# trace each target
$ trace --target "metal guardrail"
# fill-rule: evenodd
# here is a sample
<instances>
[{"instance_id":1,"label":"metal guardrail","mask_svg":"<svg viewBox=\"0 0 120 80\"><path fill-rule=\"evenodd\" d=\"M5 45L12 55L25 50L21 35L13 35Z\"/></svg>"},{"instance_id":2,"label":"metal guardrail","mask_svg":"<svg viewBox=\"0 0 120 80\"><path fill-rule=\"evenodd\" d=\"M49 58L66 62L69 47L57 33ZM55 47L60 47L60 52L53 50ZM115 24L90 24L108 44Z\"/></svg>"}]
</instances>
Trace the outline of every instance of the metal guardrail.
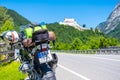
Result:
<instances>
[{"instance_id":1,"label":"metal guardrail","mask_svg":"<svg viewBox=\"0 0 120 80\"><path fill-rule=\"evenodd\" d=\"M9 57L9 58L2 60L0 60L0 63L8 62L9 61L14 60L14 57Z\"/></svg>"},{"instance_id":2,"label":"metal guardrail","mask_svg":"<svg viewBox=\"0 0 120 80\"><path fill-rule=\"evenodd\" d=\"M14 53L14 51L12 50L7 50L9 51L0 52L0 54L4 54L2 55Z\"/></svg>"},{"instance_id":3,"label":"metal guardrail","mask_svg":"<svg viewBox=\"0 0 120 80\"><path fill-rule=\"evenodd\" d=\"M102 49L88 50L52 50L52 52L61 53L67 53L80 54L111 54L120 55L120 49L115 48L113 49ZM0 64L1 63L15 59L14 58L14 51L12 50L5 49L8 48L8 45L4 43L0 43L0 57L1 59L1 55L5 55L5 59L4 60L0 60ZM10 54L13 53L13 55ZM9 57L9 55L10 55L10 56Z\"/></svg>"},{"instance_id":4,"label":"metal guardrail","mask_svg":"<svg viewBox=\"0 0 120 80\"><path fill-rule=\"evenodd\" d=\"M13 60L14 58L14 51L12 50L8 50L8 46L9 48L8 44L2 43L0 43L0 63L2 63Z\"/></svg>"},{"instance_id":5,"label":"metal guardrail","mask_svg":"<svg viewBox=\"0 0 120 80\"><path fill-rule=\"evenodd\" d=\"M54 50L51 52L62 53L67 53L80 54L111 54L120 55L120 49L96 49L94 50Z\"/></svg>"},{"instance_id":6,"label":"metal guardrail","mask_svg":"<svg viewBox=\"0 0 120 80\"><path fill-rule=\"evenodd\" d=\"M10 51L0 52L0 58L4 56L4 59L0 60L0 63L8 62L9 61L14 60L15 56L14 58L14 51L10 50L12 51L8 50Z\"/></svg>"}]
</instances>

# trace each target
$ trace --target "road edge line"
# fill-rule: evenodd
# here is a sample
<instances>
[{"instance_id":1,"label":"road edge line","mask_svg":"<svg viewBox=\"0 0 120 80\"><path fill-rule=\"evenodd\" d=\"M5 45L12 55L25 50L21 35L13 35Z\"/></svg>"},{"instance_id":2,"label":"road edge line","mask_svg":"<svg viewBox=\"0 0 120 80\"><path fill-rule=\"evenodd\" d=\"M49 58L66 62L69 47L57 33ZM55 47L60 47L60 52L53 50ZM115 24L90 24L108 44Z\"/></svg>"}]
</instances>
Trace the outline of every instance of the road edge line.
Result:
<instances>
[{"instance_id":1,"label":"road edge line","mask_svg":"<svg viewBox=\"0 0 120 80\"><path fill-rule=\"evenodd\" d=\"M86 77L78 73L76 73L76 72L69 69L59 64L58 65L58 66L67 71L70 72L75 75L85 80L91 80Z\"/></svg>"}]
</instances>

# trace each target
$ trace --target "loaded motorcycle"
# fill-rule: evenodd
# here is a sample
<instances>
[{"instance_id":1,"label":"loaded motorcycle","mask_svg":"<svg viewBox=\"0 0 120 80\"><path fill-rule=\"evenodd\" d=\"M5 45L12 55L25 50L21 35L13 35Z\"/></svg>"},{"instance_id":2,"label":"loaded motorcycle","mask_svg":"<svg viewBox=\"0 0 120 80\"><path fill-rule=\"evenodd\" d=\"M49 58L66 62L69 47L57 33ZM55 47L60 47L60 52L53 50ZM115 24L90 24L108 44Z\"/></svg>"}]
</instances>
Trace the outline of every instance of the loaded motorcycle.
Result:
<instances>
[{"instance_id":1,"label":"loaded motorcycle","mask_svg":"<svg viewBox=\"0 0 120 80\"><path fill-rule=\"evenodd\" d=\"M25 79L28 80L56 80L55 73L55 69L57 65L58 59L57 60L57 55L55 53L51 53L50 50L49 41L50 43L48 31L46 30L37 30L39 31L35 31L32 35L34 37L30 38L32 39L32 46L24 46L23 42L20 38L16 31L7 31L2 34L1 38L5 40L7 39L7 40L11 42L12 45L16 47L16 45L19 46L19 53L17 54L19 59L21 63L20 68L19 66L19 70L23 72L23 73L27 73L28 74L28 78ZM13 39L14 36L14 41ZM17 39L18 38L20 39Z\"/></svg>"}]
</instances>

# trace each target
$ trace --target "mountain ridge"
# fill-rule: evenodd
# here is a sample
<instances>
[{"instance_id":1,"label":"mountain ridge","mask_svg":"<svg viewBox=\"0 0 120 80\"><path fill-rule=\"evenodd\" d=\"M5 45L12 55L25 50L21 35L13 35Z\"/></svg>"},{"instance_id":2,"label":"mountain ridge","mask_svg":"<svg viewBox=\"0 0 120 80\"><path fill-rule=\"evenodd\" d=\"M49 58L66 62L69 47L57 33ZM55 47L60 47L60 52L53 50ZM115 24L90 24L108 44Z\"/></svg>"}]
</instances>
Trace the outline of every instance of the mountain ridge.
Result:
<instances>
[{"instance_id":1,"label":"mountain ridge","mask_svg":"<svg viewBox=\"0 0 120 80\"><path fill-rule=\"evenodd\" d=\"M11 9L8 9L7 14L8 14L12 17L14 21L17 26L24 25L29 24L27 23L32 23L30 21L15 11ZM21 22L21 23L20 24L20 22Z\"/></svg>"},{"instance_id":2,"label":"mountain ridge","mask_svg":"<svg viewBox=\"0 0 120 80\"><path fill-rule=\"evenodd\" d=\"M3 6L0 6L0 13L1 11L0 16L0 27L3 27L6 21L9 20L11 24L12 22L13 24L13 26L15 30L19 31L19 26L21 25L25 25L32 22L30 22L30 21L15 11L11 9L9 9Z\"/></svg>"}]
</instances>

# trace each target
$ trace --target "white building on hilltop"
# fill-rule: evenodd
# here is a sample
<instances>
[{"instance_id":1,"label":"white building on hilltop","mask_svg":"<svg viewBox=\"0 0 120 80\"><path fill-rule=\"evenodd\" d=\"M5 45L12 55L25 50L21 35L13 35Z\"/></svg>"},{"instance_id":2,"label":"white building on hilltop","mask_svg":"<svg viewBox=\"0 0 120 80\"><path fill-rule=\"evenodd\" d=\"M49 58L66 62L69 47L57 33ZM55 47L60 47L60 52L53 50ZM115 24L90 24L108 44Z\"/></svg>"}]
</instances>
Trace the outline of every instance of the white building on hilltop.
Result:
<instances>
[{"instance_id":1,"label":"white building on hilltop","mask_svg":"<svg viewBox=\"0 0 120 80\"><path fill-rule=\"evenodd\" d=\"M64 22L59 22L59 24L67 25L72 26L77 29L80 30L84 30L86 28L84 28L77 23L74 18L66 18L65 17Z\"/></svg>"}]
</instances>

